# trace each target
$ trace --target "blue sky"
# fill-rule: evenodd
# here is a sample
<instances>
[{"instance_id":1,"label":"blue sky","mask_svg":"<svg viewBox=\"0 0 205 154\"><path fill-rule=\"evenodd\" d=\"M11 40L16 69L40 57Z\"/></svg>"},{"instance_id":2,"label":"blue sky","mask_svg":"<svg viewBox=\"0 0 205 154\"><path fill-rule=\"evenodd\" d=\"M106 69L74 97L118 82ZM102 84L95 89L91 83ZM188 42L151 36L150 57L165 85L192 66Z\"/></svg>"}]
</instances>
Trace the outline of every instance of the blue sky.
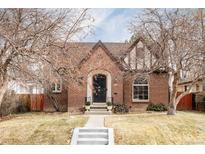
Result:
<instances>
[{"instance_id":1,"label":"blue sky","mask_svg":"<svg viewBox=\"0 0 205 154\"><path fill-rule=\"evenodd\" d=\"M93 24L94 26L94 34L92 34L86 37L84 41L88 41L95 42L99 40L103 41L104 42L124 42L124 41L129 39L131 35L128 30L128 25L131 19L139 13L141 9L92 9L91 8L90 13L94 18L95 20Z\"/></svg>"}]
</instances>

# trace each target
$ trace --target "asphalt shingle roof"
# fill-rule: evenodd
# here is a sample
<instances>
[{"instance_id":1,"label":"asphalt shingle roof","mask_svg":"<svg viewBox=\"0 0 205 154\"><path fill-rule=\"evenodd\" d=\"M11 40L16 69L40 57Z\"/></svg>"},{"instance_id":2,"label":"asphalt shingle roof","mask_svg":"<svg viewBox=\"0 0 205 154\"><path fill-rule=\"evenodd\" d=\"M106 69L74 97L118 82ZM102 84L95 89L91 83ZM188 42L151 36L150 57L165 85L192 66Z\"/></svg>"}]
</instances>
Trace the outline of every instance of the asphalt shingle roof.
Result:
<instances>
[{"instance_id":1,"label":"asphalt shingle roof","mask_svg":"<svg viewBox=\"0 0 205 154\"><path fill-rule=\"evenodd\" d=\"M76 63L80 63L90 52L94 46L95 46L96 42L75 42L73 43L69 43L66 48L66 52L70 53L71 57L72 55L74 60L75 59ZM127 49L129 48L131 44L127 43L124 43L102 42L112 55L114 57L117 59L121 58L119 57L126 53Z\"/></svg>"}]
</instances>

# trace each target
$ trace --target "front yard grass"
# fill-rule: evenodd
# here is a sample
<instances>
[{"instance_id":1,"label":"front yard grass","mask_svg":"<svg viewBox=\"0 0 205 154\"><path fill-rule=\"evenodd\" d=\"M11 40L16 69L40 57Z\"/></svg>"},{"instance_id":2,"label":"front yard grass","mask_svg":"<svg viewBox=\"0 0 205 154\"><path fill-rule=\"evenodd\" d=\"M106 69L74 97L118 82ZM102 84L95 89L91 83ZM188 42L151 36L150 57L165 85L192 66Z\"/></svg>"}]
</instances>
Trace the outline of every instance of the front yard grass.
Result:
<instances>
[{"instance_id":1,"label":"front yard grass","mask_svg":"<svg viewBox=\"0 0 205 154\"><path fill-rule=\"evenodd\" d=\"M71 135L72 128L79 127L83 127L87 120L87 117L81 115L75 116L68 116L68 113L38 113L36 112L34 113L18 114L13 118L9 120L1 121L0 122L0 144L68 144L70 143Z\"/></svg>"},{"instance_id":2,"label":"front yard grass","mask_svg":"<svg viewBox=\"0 0 205 154\"><path fill-rule=\"evenodd\" d=\"M107 127L114 128L115 136L115 144L127 144L129 145L138 144L142 145L147 144L205 144L205 113L193 112L179 112L174 116L167 116L166 113L146 113L140 114L116 115L110 116L105 118L105 126Z\"/></svg>"}]
</instances>

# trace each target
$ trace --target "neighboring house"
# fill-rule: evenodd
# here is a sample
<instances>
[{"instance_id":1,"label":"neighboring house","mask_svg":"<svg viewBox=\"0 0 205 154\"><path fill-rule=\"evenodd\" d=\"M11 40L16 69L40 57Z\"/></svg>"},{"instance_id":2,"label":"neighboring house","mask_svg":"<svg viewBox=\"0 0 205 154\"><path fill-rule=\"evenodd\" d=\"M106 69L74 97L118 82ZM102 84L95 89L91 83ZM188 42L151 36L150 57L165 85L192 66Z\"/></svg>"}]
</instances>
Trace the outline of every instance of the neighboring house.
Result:
<instances>
[{"instance_id":1,"label":"neighboring house","mask_svg":"<svg viewBox=\"0 0 205 154\"><path fill-rule=\"evenodd\" d=\"M23 84L19 82L13 81L12 80L9 84L9 89L15 91L16 103L20 102L24 104L25 106L29 107L30 111L43 111L44 109L44 89L41 84L37 84L31 81L27 81Z\"/></svg>"},{"instance_id":2,"label":"neighboring house","mask_svg":"<svg viewBox=\"0 0 205 154\"><path fill-rule=\"evenodd\" d=\"M61 82L52 84L52 88L53 94L57 96L60 100L58 106L62 106L60 110L64 111L68 110L70 112L79 112L83 108L85 101L96 102L112 102L118 104L122 104L124 103L129 107L130 111L141 110L145 110L149 103L162 103L166 105L168 104L169 95L168 86L168 78L167 73L152 73L144 76L142 70L151 68L156 58L154 48L150 48L141 37L132 44L126 43L104 43L100 41L96 43L88 43L84 42L78 43L74 43L78 48L71 48L66 52L68 52L80 55L76 64L78 67L80 74L76 77L80 79L80 83L72 82L67 85ZM55 110L47 98L44 105L44 111L50 111ZM133 71L129 69L127 69L132 67Z\"/></svg>"},{"instance_id":3,"label":"neighboring house","mask_svg":"<svg viewBox=\"0 0 205 154\"><path fill-rule=\"evenodd\" d=\"M23 84L13 81L14 82L10 82L9 84L9 88L10 90L14 90L16 94L44 94L44 89L40 84L36 84L32 82L28 81L27 82Z\"/></svg>"},{"instance_id":4,"label":"neighboring house","mask_svg":"<svg viewBox=\"0 0 205 154\"><path fill-rule=\"evenodd\" d=\"M191 85L191 89L190 94L189 94L186 96L184 96L179 104L179 107L182 111L183 109L200 110L205 110L205 78L199 78L196 83L192 84L194 83L191 81L184 81L179 83L177 87L177 91L180 93L187 91L190 87Z\"/></svg>"}]
</instances>

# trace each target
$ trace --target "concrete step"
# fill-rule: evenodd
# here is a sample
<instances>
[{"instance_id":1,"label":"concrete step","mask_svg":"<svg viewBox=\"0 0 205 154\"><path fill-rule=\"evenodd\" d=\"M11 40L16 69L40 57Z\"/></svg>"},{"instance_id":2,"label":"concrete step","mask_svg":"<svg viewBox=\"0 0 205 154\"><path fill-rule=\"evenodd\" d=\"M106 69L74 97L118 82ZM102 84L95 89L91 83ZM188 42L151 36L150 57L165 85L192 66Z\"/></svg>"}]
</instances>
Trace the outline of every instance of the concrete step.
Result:
<instances>
[{"instance_id":1,"label":"concrete step","mask_svg":"<svg viewBox=\"0 0 205 154\"><path fill-rule=\"evenodd\" d=\"M107 108L103 109L105 108L101 109L103 108L91 108L90 111L107 111Z\"/></svg>"},{"instance_id":2,"label":"concrete step","mask_svg":"<svg viewBox=\"0 0 205 154\"><path fill-rule=\"evenodd\" d=\"M113 129L111 128L100 127L90 128L82 127L84 128L76 128L74 129L71 141L71 145L112 145L114 144Z\"/></svg>"},{"instance_id":3,"label":"concrete step","mask_svg":"<svg viewBox=\"0 0 205 154\"><path fill-rule=\"evenodd\" d=\"M90 109L107 109L107 106L92 106L91 104Z\"/></svg>"},{"instance_id":4,"label":"concrete step","mask_svg":"<svg viewBox=\"0 0 205 154\"><path fill-rule=\"evenodd\" d=\"M108 111L85 111L85 114L90 115L109 115L113 113L109 111Z\"/></svg>"},{"instance_id":5,"label":"concrete step","mask_svg":"<svg viewBox=\"0 0 205 154\"><path fill-rule=\"evenodd\" d=\"M107 106L92 106L91 104L90 109L107 109Z\"/></svg>"},{"instance_id":6,"label":"concrete step","mask_svg":"<svg viewBox=\"0 0 205 154\"><path fill-rule=\"evenodd\" d=\"M93 103L92 102L91 107L107 107L106 103Z\"/></svg>"},{"instance_id":7,"label":"concrete step","mask_svg":"<svg viewBox=\"0 0 205 154\"><path fill-rule=\"evenodd\" d=\"M108 133L106 132L107 133L103 132L96 132L98 133L94 132L95 133L91 132L88 132L84 133L79 133L78 138L103 138L108 139Z\"/></svg>"},{"instance_id":8,"label":"concrete step","mask_svg":"<svg viewBox=\"0 0 205 154\"><path fill-rule=\"evenodd\" d=\"M93 102L93 104L105 104L106 106L106 102Z\"/></svg>"},{"instance_id":9,"label":"concrete step","mask_svg":"<svg viewBox=\"0 0 205 154\"><path fill-rule=\"evenodd\" d=\"M101 133L99 132L107 133L108 131L108 129L104 128L106 129L100 128L102 129L96 128L81 128L80 130L79 128L79 133L88 133L90 132L95 133L93 132Z\"/></svg>"},{"instance_id":10,"label":"concrete step","mask_svg":"<svg viewBox=\"0 0 205 154\"><path fill-rule=\"evenodd\" d=\"M102 138L79 138L77 142L78 145L108 145L108 139Z\"/></svg>"}]
</instances>

